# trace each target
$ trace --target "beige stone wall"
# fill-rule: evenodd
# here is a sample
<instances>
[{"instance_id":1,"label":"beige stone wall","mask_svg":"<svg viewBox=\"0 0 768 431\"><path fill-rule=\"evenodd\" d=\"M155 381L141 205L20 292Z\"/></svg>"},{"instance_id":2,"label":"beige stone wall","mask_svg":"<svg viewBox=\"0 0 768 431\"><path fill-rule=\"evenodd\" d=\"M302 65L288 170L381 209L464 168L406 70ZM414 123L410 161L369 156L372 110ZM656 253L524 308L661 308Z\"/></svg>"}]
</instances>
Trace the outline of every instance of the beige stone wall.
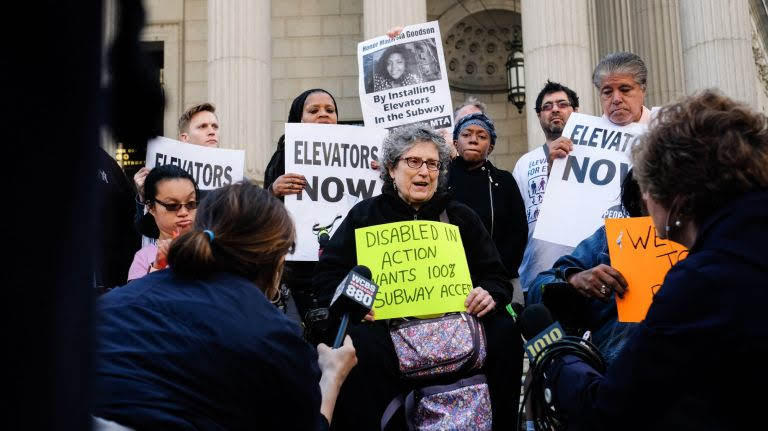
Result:
<instances>
[{"instance_id":1,"label":"beige stone wall","mask_svg":"<svg viewBox=\"0 0 768 431\"><path fill-rule=\"evenodd\" d=\"M325 88L336 97L340 112L340 120L362 120L358 91L357 43L363 40L363 0L272 0L272 141L269 148L273 149L281 133L293 98L306 89L317 87ZM165 119L165 136L176 137L176 120L186 107L206 101L208 97L208 0L147 0L148 23L144 40L161 40L165 42L165 84L168 98ZM526 152L526 131L525 112L529 110L528 104L521 116L515 106L508 103L504 94L490 95L474 95L489 106L489 113L496 122L499 138L491 159L499 167L511 170L519 157ZM454 103L461 103L469 94L452 92ZM226 118L221 118L224 128L228 126Z\"/></svg>"},{"instance_id":2,"label":"beige stone wall","mask_svg":"<svg viewBox=\"0 0 768 431\"><path fill-rule=\"evenodd\" d=\"M164 85L166 93L166 106L164 122L164 135L173 138L177 136L176 124L179 116L187 106L207 101L207 17L208 9L207 0L146 0L145 5L147 12L147 24L142 35L142 41L162 41L164 45Z\"/></svg>"},{"instance_id":3,"label":"beige stone wall","mask_svg":"<svg viewBox=\"0 0 768 431\"><path fill-rule=\"evenodd\" d=\"M208 0L184 0L184 72L183 76L184 88L183 106L181 112L189 106L205 102L208 98Z\"/></svg>"},{"instance_id":4,"label":"beige stone wall","mask_svg":"<svg viewBox=\"0 0 768 431\"><path fill-rule=\"evenodd\" d=\"M519 158L528 151L527 147L526 120L525 112L532 111L532 103L526 105L523 109L523 113L519 113L516 107L507 101L507 94L474 94L452 91L452 98L454 109L466 100L469 96L473 96L487 105L487 113L494 122L497 134L497 141L493 151L489 158L493 164L499 168L511 171Z\"/></svg>"},{"instance_id":5,"label":"beige stone wall","mask_svg":"<svg viewBox=\"0 0 768 431\"><path fill-rule=\"evenodd\" d=\"M753 16L752 23L753 27L752 36L752 51L755 62L755 75L757 95L757 108L768 115L768 53L759 36L757 26L758 25Z\"/></svg>"},{"instance_id":6,"label":"beige stone wall","mask_svg":"<svg viewBox=\"0 0 768 431\"><path fill-rule=\"evenodd\" d=\"M292 100L304 90L317 87L326 89L336 98L340 114L339 120L363 120L358 95L358 70L356 52L358 43L363 40L362 31L362 18L363 0L272 0L272 7L272 149L284 130L284 126Z\"/></svg>"},{"instance_id":7,"label":"beige stone wall","mask_svg":"<svg viewBox=\"0 0 768 431\"><path fill-rule=\"evenodd\" d=\"M362 120L359 101L356 46L363 38L363 0L272 0L272 71L271 141L268 148L273 148L283 129L291 101L303 90L315 87L325 88L337 98L341 120ZM165 45L165 81L167 100L165 119L165 136L176 137L175 122L185 107L208 100L208 28L209 0L145 0L148 16L148 24L142 36L144 40L162 41ZM511 170L519 157L527 151L527 129L537 122L526 120L526 114L534 115L532 107L535 94L529 94L523 114L519 114L515 106L507 102L505 94L481 95L474 95L489 106L489 113L496 123L499 138L491 160L499 167ZM765 47L754 39L755 75L757 91L757 107L768 113L768 65ZM449 0L426 0L428 20L440 20L442 26L449 15L455 20L466 14L465 10ZM486 7L521 11L520 0L486 0ZM472 12L483 7L477 0L468 0L463 3ZM452 92L454 104L460 104L469 94ZM225 127L235 127L222 118ZM594 38L601 29L593 28ZM599 5L603 0L593 0Z\"/></svg>"}]
</instances>

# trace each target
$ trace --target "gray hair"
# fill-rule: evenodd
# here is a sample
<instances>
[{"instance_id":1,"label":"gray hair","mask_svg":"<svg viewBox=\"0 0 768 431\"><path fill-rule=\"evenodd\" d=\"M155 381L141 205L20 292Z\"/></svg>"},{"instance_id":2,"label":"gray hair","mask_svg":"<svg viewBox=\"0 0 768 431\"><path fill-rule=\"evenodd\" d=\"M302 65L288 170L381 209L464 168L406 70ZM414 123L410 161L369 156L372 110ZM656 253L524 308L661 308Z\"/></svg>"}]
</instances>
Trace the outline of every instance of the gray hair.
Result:
<instances>
[{"instance_id":1,"label":"gray hair","mask_svg":"<svg viewBox=\"0 0 768 431\"><path fill-rule=\"evenodd\" d=\"M380 165L380 176L384 183L392 186L393 180L389 174L388 169L394 167L398 161L415 143L422 142L432 142L438 150L439 160L441 163L441 168L439 172L438 186L444 186L447 181L447 170L450 159L450 150L443 137L430 127L418 123L401 127L393 130L385 139L382 146Z\"/></svg>"},{"instance_id":2,"label":"gray hair","mask_svg":"<svg viewBox=\"0 0 768 431\"><path fill-rule=\"evenodd\" d=\"M602 81L608 76L618 74L627 74L632 75L635 81L645 90L646 86L648 72L645 63L638 55L628 52L614 52L606 55L601 59L595 68L592 77L593 84L599 91Z\"/></svg>"},{"instance_id":3,"label":"gray hair","mask_svg":"<svg viewBox=\"0 0 768 431\"><path fill-rule=\"evenodd\" d=\"M467 106L474 106L478 109L483 113L486 113L487 109L486 104L482 102L473 96L469 96L465 101L456 108L453 113L453 118L455 119L458 112L463 108Z\"/></svg>"}]
</instances>

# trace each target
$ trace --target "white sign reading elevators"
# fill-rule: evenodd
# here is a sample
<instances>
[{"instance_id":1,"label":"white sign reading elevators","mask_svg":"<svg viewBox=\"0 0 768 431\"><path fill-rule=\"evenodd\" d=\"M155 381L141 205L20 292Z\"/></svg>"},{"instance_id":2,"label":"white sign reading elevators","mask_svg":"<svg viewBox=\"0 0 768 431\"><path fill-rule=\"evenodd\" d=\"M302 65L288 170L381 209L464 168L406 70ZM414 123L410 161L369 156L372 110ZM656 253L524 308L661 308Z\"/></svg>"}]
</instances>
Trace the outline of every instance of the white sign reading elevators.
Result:
<instances>
[{"instance_id":1,"label":"white sign reading elevators","mask_svg":"<svg viewBox=\"0 0 768 431\"><path fill-rule=\"evenodd\" d=\"M630 153L635 138L647 129L647 125L635 123L624 126L618 126L603 118L572 112L561 135L572 140L573 150L567 157L556 159L553 163L534 233L533 238L573 247L592 234L604 223L604 218L627 217L620 201L621 185L631 166Z\"/></svg>"},{"instance_id":2,"label":"white sign reading elevators","mask_svg":"<svg viewBox=\"0 0 768 431\"><path fill-rule=\"evenodd\" d=\"M435 21L406 27L394 40L384 35L358 44L359 90L361 104L365 125L390 129L400 126L416 123L426 124L435 129L449 128L453 125L451 97L438 22Z\"/></svg>"},{"instance_id":3,"label":"white sign reading elevators","mask_svg":"<svg viewBox=\"0 0 768 431\"><path fill-rule=\"evenodd\" d=\"M287 260L298 261L318 261L319 238L324 234L332 235L350 210L358 201L380 194L382 185L378 171L371 168L371 161L378 161L381 154L381 144L388 131L383 129L354 126L305 123L286 123L285 128L285 172L304 175L308 184L300 194L284 196L285 206L291 215L296 229L296 244L295 253L288 255Z\"/></svg>"},{"instance_id":4,"label":"white sign reading elevators","mask_svg":"<svg viewBox=\"0 0 768 431\"><path fill-rule=\"evenodd\" d=\"M244 177L245 159L245 152L241 150L213 148L185 143L164 137L158 137L149 141L147 149L146 165L149 169L163 165L175 165L188 172L195 180L200 190L212 190L241 181Z\"/></svg>"}]
</instances>

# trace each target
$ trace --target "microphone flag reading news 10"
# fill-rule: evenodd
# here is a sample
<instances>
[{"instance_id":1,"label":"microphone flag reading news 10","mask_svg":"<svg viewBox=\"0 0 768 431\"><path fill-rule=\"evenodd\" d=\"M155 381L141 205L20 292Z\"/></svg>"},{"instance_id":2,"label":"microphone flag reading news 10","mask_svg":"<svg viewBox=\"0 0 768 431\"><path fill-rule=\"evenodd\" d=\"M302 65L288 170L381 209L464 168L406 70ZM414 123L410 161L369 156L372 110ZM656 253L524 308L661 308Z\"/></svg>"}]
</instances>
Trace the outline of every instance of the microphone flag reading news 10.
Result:
<instances>
[{"instance_id":1,"label":"microphone flag reading news 10","mask_svg":"<svg viewBox=\"0 0 768 431\"><path fill-rule=\"evenodd\" d=\"M612 267L619 271L628 283L628 288L622 299L616 296L618 316L619 322L639 322L643 321L656 294L661 287L668 270L688 255L688 250L681 244L657 237L651 217L628 218L605 219L606 235Z\"/></svg>"},{"instance_id":2,"label":"microphone flag reading news 10","mask_svg":"<svg viewBox=\"0 0 768 431\"><path fill-rule=\"evenodd\" d=\"M565 333L559 322L553 321L553 318L548 308L542 304L529 304L521 313L517 321L521 334L526 341L525 345L525 349L531 363L535 363L538 356L546 347L556 342L564 337Z\"/></svg>"},{"instance_id":3,"label":"microphone flag reading news 10","mask_svg":"<svg viewBox=\"0 0 768 431\"><path fill-rule=\"evenodd\" d=\"M376 320L413 316L428 316L450 312L465 311L464 301L473 287L458 226L434 221L406 221L355 229L355 234L358 265L367 266L372 271L373 280L379 287L374 303Z\"/></svg>"}]
</instances>

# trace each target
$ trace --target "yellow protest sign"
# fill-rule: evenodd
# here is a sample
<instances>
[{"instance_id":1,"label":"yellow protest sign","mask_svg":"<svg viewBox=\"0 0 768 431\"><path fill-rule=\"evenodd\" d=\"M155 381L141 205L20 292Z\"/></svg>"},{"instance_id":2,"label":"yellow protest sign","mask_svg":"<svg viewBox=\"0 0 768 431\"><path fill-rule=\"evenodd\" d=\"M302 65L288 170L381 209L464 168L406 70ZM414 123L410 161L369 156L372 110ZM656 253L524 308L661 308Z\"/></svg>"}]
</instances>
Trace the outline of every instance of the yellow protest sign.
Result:
<instances>
[{"instance_id":1,"label":"yellow protest sign","mask_svg":"<svg viewBox=\"0 0 768 431\"><path fill-rule=\"evenodd\" d=\"M371 269L374 282L380 286L374 304L376 320L412 316L422 316L457 311L465 311L464 301L473 287L459 230L455 225L430 221L410 221L385 224L356 229L355 234L358 265L364 265Z\"/></svg>"},{"instance_id":2,"label":"yellow protest sign","mask_svg":"<svg viewBox=\"0 0 768 431\"><path fill-rule=\"evenodd\" d=\"M682 245L672 241L659 238L650 217L605 219L606 233L612 267L618 270L628 282L628 288L623 298L616 297L619 322L639 322L644 320L654 296L662 285L665 275L672 266L687 256L688 250Z\"/></svg>"}]
</instances>

